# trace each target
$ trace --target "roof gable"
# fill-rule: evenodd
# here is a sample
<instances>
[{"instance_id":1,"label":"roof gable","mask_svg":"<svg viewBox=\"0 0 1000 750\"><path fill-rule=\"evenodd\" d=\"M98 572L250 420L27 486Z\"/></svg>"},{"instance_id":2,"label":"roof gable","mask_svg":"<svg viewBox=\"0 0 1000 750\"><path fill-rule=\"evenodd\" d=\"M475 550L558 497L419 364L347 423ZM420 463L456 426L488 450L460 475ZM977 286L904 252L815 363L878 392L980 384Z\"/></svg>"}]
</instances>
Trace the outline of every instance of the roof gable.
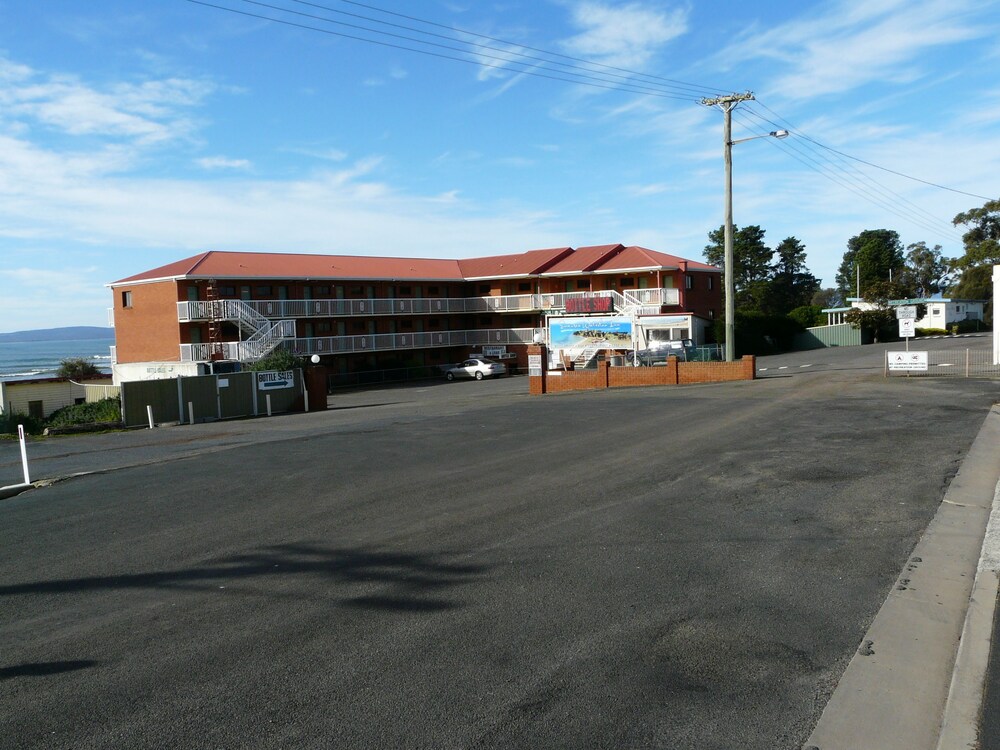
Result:
<instances>
[{"instance_id":1,"label":"roof gable","mask_svg":"<svg viewBox=\"0 0 1000 750\"><path fill-rule=\"evenodd\" d=\"M459 260L460 271L465 279L474 279L537 275L572 252L572 248L562 247L528 251L524 253Z\"/></svg>"}]
</instances>

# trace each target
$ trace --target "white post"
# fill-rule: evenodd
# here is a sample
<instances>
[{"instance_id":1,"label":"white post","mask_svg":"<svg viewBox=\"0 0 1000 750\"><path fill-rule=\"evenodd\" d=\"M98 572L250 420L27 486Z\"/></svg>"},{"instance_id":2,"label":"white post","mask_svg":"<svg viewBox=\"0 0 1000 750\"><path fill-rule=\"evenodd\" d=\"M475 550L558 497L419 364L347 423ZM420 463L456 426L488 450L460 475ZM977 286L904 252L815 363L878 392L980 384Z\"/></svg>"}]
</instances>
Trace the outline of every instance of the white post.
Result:
<instances>
[{"instance_id":1,"label":"white post","mask_svg":"<svg viewBox=\"0 0 1000 750\"><path fill-rule=\"evenodd\" d=\"M188 405L189 424L194 426L195 422L193 402L189 400Z\"/></svg>"},{"instance_id":2,"label":"white post","mask_svg":"<svg viewBox=\"0 0 1000 750\"><path fill-rule=\"evenodd\" d=\"M147 415L148 419L149 429L153 429L155 427L153 415L153 410L151 405L147 405Z\"/></svg>"},{"instance_id":3,"label":"white post","mask_svg":"<svg viewBox=\"0 0 1000 750\"><path fill-rule=\"evenodd\" d=\"M25 434L23 425L18 424L18 435L19 439L24 479L24 484L30 484L29 472L27 459Z\"/></svg>"},{"instance_id":4,"label":"white post","mask_svg":"<svg viewBox=\"0 0 1000 750\"><path fill-rule=\"evenodd\" d=\"M272 416L271 398L269 393L265 394L266 408L266 412L268 417Z\"/></svg>"}]
</instances>

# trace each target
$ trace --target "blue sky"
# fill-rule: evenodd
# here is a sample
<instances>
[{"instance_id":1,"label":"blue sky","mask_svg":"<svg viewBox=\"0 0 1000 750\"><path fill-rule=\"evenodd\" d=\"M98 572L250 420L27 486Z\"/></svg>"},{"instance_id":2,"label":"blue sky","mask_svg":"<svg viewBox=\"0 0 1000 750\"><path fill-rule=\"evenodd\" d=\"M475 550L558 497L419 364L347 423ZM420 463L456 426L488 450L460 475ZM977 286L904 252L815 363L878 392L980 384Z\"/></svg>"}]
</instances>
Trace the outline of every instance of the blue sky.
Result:
<instances>
[{"instance_id":1,"label":"blue sky","mask_svg":"<svg viewBox=\"0 0 1000 750\"><path fill-rule=\"evenodd\" d=\"M788 127L794 135L782 141L766 138L734 146L734 220L737 225L760 224L772 247L789 235L805 243L809 269L831 287L848 239L865 229L894 228L905 244L923 241L961 255L961 232L949 224L954 215L1000 195L1000 3L968 0L837 0L822 3L622 2L578 0L422 1L262 0L280 11L242 0L205 0L230 11L184 1L0 0L0 293L4 302L0 331L107 323L111 281L209 249L465 258L556 246L623 242L700 260L708 235L723 219L722 113L697 102L707 94L751 90L758 97L734 112L734 139ZM536 77L505 61L520 54L593 67L557 68L534 61L534 72L564 78L584 71L590 84ZM455 51L335 25L331 19L461 48ZM256 18L232 10L380 40L394 48ZM848 160L829 149L974 196L948 191ZM404 50L403 45L462 59L457 61Z\"/></svg>"}]
</instances>

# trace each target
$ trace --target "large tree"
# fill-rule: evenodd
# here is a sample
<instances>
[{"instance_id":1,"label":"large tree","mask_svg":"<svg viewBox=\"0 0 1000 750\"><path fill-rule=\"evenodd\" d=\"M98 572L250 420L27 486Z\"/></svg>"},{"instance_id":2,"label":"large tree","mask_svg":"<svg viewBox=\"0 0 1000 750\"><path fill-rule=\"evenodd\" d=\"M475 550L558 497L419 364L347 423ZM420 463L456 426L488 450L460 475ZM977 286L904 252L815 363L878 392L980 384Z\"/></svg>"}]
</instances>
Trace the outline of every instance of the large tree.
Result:
<instances>
[{"instance_id":1,"label":"large tree","mask_svg":"<svg viewBox=\"0 0 1000 750\"><path fill-rule=\"evenodd\" d=\"M762 287L760 298L760 308L762 312L775 315L785 315L795 308L810 305L813 296L820 287L820 280L811 274L805 264L805 247L796 237L787 237L775 249L776 261L772 267L770 277Z\"/></svg>"},{"instance_id":2,"label":"large tree","mask_svg":"<svg viewBox=\"0 0 1000 750\"><path fill-rule=\"evenodd\" d=\"M875 283L888 280L899 275L905 264L902 244L896 231L884 229L864 230L858 235L848 240L848 247L836 276L837 287L844 299L857 296L858 286L863 297L868 287Z\"/></svg>"},{"instance_id":3,"label":"large tree","mask_svg":"<svg viewBox=\"0 0 1000 750\"><path fill-rule=\"evenodd\" d=\"M905 289L911 290L917 297L928 297L947 288L950 278L950 269L947 259L942 257L940 244L930 249L924 241L907 245L904 267L900 276L900 281Z\"/></svg>"},{"instance_id":4,"label":"large tree","mask_svg":"<svg viewBox=\"0 0 1000 750\"><path fill-rule=\"evenodd\" d=\"M735 304L738 308L757 309L762 283L767 281L771 274L771 265L773 250L764 243L765 230L755 224L744 228L733 227L733 274L735 293ZM708 262L721 268L725 267L724 238L724 226L709 233L710 244L705 247L704 256Z\"/></svg>"},{"instance_id":5,"label":"large tree","mask_svg":"<svg viewBox=\"0 0 1000 750\"><path fill-rule=\"evenodd\" d=\"M986 321L991 321L993 307L992 266L1000 263L1000 200L987 201L982 207L958 214L953 220L955 227L960 225L969 227L963 236L964 254L958 258L952 259L950 264L961 273L958 283L950 290L953 296L966 299L987 299L988 303L985 310Z\"/></svg>"}]
</instances>

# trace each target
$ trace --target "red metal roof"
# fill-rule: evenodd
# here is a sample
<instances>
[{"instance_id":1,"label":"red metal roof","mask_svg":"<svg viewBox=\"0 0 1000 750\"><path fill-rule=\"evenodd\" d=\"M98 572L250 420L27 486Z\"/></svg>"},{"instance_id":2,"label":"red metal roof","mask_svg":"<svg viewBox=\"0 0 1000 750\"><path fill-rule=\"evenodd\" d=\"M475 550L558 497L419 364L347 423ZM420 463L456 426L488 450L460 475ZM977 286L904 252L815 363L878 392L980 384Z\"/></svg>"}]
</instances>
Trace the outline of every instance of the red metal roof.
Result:
<instances>
[{"instance_id":1,"label":"red metal roof","mask_svg":"<svg viewBox=\"0 0 1000 750\"><path fill-rule=\"evenodd\" d=\"M198 278L255 279L381 279L463 281L458 260L361 256L232 252L212 251L116 281L112 285L181 277Z\"/></svg>"},{"instance_id":2,"label":"red metal roof","mask_svg":"<svg viewBox=\"0 0 1000 750\"><path fill-rule=\"evenodd\" d=\"M689 270L718 271L716 267L636 246L625 247L619 243L575 249L564 247L534 250L521 253L459 260L449 259L209 251L112 282L110 286L149 281L185 278L206 279L325 279L462 281L469 279L559 275L638 269L672 269L685 267Z\"/></svg>"},{"instance_id":3,"label":"red metal roof","mask_svg":"<svg viewBox=\"0 0 1000 750\"><path fill-rule=\"evenodd\" d=\"M460 260L459 265L464 279L477 279L537 275L572 252L572 248L562 247L528 251L524 253Z\"/></svg>"},{"instance_id":4,"label":"red metal roof","mask_svg":"<svg viewBox=\"0 0 1000 750\"><path fill-rule=\"evenodd\" d=\"M594 271L599 273L632 270L672 270L677 269L707 271L720 271L717 267L694 261L687 260L676 256L647 249L639 246L631 246L610 258Z\"/></svg>"},{"instance_id":5,"label":"red metal roof","mask_svg":"<svg viewBox=\"0 0 1000 750\"><path fill-rule=\"evenodd\" d=\"M588 272L601 266L625 247L620 244L592 246L579 248L559 262L546 270L543 275L563 275Z\"/></svg>"}]
</instances>

